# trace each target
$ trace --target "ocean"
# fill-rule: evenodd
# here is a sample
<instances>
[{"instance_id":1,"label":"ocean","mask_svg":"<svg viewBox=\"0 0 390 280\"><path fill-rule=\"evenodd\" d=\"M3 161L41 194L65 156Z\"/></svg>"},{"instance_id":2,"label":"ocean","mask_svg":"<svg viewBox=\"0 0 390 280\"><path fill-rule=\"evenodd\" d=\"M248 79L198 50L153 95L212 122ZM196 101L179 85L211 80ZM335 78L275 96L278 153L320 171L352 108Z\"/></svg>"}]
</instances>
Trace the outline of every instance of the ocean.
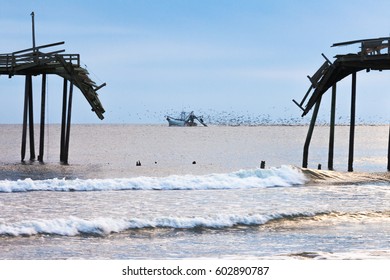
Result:
<instances>
[{"instance_id":1,"label":"ocean","mask_svg":"<svg viewBox=\"0 0 390 280\"><path fill-rule=\"evenodd\" d=\"M390 259L390 176L387 170L388 126L356 126L354 172L347 172L349 126L336 126L334 171L325 170L327 163L329 128L325 126L316 126L309 154L309 169L302 169L302 151L308 126L239 126L171 127L165 125L88 125L74 124L71 129L69 165L61 165L59 161L60 127L54 124L46 126L44 164L34 161L20 162L21 125L1 125L0 132L0 260L77 260L216 259L269 259L273 260L308 259ZM38 126L36 126L36 153L38 154ZM265 169L260 169L260 162L265 160ZM317 170L318 163L322 165L322 170Z\"/></svg>"}]
</instances>

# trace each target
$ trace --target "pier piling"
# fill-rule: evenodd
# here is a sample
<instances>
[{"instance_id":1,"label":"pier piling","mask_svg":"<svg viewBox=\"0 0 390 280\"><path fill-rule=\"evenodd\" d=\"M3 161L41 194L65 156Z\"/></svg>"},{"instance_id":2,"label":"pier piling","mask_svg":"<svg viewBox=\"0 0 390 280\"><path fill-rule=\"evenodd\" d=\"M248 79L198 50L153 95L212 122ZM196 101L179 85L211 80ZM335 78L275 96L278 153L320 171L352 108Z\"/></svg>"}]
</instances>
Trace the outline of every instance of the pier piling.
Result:
<instances>
[{"instance_id":1,"label":"pier piling","mask_svg":"<svg viewBox=\"0 0 390 280\"><path fill-rule=\"evenodd\" d=\"M29 123L29 131L30 151L30 160L35 160L35 151L34 132L34 127L33 108L33 94L32 83L32 79L31 75L28 75L29 90L28 93L28 103Z\"/></svg>"},{"instance_id":2,"label":"pier piling","mask_svg":"<svg viewBox=\"0 0 390 280\"><path fill-rule=\"evenodd\" d=\"M43 162L44 149L44 145L45 125L45 118L46 98L46 74L43 74L42 77L42 82L41 101L41 109L40 128L40 132L39 151L38 160L39 162Z\"/></svg>"},{"instance_id":3,"label":"pier piling","mask_svg":"<svg viewBox=\"0 0 390 280\"><path fill-rule=\"evenodd\" d=\"M348 168L348 172L352 172L353 170L354 149L355 126L356 110L356 72L355 72L353 73L352 74L352 80L351 101L351 105L350 126L349 147Z\"/></svg>"},{"instance_id":4,"label":"pier piling","mask_svg":"<svg viewBox=\"0 0 390 280\"><path fill-rule=\"evenodd\" d=\"M63 89L63 93L62 116L61 126L60 147L60 161L64 164L68 164L69 146L70 137L71 115L72 106L73 92L73 84L71 81L69 88L69 97L68 94L68 81L64 78Z\"/></svg>"},{"instance_id":5,"label":"pier piling","mask_svg":"<svg viewBox=\"0 0 390 280\"><path fill-rule=\"evenodd\" d=\"M72 107L73 91L73 83L71 82L70 84L68 101L67 118L65 142L64 153L64 163L67 164L68 164L69 146L70 136L71 118Z\"/></svg>"},{"instance_id":6,"label":"pier piling","mask_svg":"<svg viewBox=\"0 0 390 280\"><path fill-rule=\"evenodd\" d=\"M31 75L26 75L25 82L25 90L24 103L23 122L22 135L21 156L21 160L24 161L25 157L26 150L27 132L27 121L28 123L29 136L30 152L30 160L34 160L35 158L34 132L33 109L33 102L32 83L32 79Z\"/></svg>"},{"instance_id":7,"label":"pier piling","mask_svg":"<svg viewBox=\"0 0 390 280\"><path fill-rule=\"evenodd\" d=\"M389 126L389 139L387 151L387 171L390 171L390 124Z\"/></svg>"},{"instance_id":8,"label":"pier piling","mask_svg":"<svg viewBox=\"0 0 390 280\"><path fill-rule=\"evenodd\" d=\"M67 100L67 84L68 84L66 79L64 79L63 84L63 92L62 111L61 131L60 140L60 162L64 163L65 161L65 150L64 152L65 146L66 120Z\"/></svg>"},{"instance_id":9,"label":"pier piling","mask_svg":"<svg viewBox=\"0 0 390 280\"><path fill-rule=\"evenodd\" d=\"M330 126L329 142L328 159L328 168L329 170L333 170L334 152L334 147L335 127L335 122L336 102L336 85L335 83L332 87L331 109Z\"/></svg>"},{"instance_id":10,"label":"pier piling","mask_svg":"<svg viewBox=\"0 0 390 280\"><path fill-rule=\"evenodd\" d=\"M309 148L311 140L315 125L318 114L321 102L321 98L320 97L315 106L311 120L308 132L304 146L303 157L303 162L302 166L303 168L307 168L308 166L308 158Z\"/></svg>"}]
</instances>

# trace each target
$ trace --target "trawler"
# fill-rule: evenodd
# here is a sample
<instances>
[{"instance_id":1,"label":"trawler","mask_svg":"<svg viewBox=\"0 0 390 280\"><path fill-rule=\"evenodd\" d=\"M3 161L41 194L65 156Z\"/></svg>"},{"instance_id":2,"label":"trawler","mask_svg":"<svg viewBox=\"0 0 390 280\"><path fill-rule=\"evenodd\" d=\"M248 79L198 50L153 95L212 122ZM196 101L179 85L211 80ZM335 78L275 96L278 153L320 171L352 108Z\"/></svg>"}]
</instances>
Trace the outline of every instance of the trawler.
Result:
<instances>
[{"instance_id":1,"label":"trawler","mask_svg":"<svg viewBox=\"0 0 390 280\"><path fill-rule=\"evenodd\" d=\"M202 118L203 117L197 117L194 113L193 111L189 113L183 112L182 111L179 118L175 118L168 116L166 116L166 117L167 122L168 120L169 126L180 126L182 127L187 126L197 126L197 124L196 120L202 125L207 127Z\"/></svg>"}]
</instances>

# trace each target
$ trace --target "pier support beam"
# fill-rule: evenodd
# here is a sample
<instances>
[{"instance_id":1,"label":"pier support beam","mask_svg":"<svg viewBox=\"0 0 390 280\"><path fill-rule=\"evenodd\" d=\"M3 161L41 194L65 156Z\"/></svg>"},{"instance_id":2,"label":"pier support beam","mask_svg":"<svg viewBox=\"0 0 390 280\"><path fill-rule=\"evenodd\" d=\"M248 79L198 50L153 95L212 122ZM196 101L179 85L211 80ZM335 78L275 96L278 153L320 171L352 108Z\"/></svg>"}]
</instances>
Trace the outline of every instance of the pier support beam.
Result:
<instances>
[{"instance_id":1,"label":"pier support beam","mask_svg":"<svg viewBox=\"0 0 390 280\"><path fill-rule=\"evenodd\" d=\"M387 170L390 171L390 124L389 127L389 133L388 148L388 159Z\"/></svg>"},{"instance_id":2,"label":"pier support beam","mask_svg":"<svg viewBox=\"0 0 390 280\"><path fill-rule=\"evenodd\" d=\"M43 162L44 148L44 143L45 123L45 117L46 97L46 74L43 74L42 77L42 83L41 102L41 110L40 129L40 136L39 153L38 158L39 162Z\"/></svg>"},{"instance_id":3,"label":"pier support beam","mask_svg":"<svg viewBox=\"0 0 390 280\"><path fill-rule=\"evenodd\" d=\"M321 101L321 96L316 103L315 106L311 120L307 136L305 141L303 155L303 161L302 166L303 168L307 168L308 164L308 153L311 140L315 125L318 114L319 109Z\"/></svg>"},{"instance_id":4,"label":"pier support beam","mask_svg":"<svg viewBox=\"0 0 390 280\"><path fill-rule=\"evenodd\" d=\"M32 75L26 75L25 84L25 94L24 103L23 124L22 135L21 156L21 160L24 161L25 157L26 150L27 130L27 120L29 124L29 132L30 154L30 160L34 160L35 158L34 132L33 109L33 102L32 79Z\"/></svg>"},{"instance_id":5,"label":"pier support beam","mask_svg":"<svg viewBox=\"0 0 390 280\"><path fill-rule=\"evenodd\" d=\"M334 142L335 126L335 122L336 102L336 87L337 83L335 83L332 87L331 107L330 126L329 146L328 155L328 168L329 170L333 170L334 147Z\"/></svg>"},{"instance_id":6,"label":"pier support beam","mask_svg":"<svg viewBox=\"0 0 390 280\"><path fill-rule=\"evenodd\" d=\"M66 130L65 147L64 163L67 164L68 164L69 147L70 137L71 118L72 105L73 91L73 84L71 81L70 85L69 94L68 104L67 115L67 126Z\"/></svg>"},{"instance_id":7,"label":"pier support beam","mask_svg":"<svg viewBox=\"0 0 390 280\"><path fill-rule=\"evenodd\" d=\"M67 97L67 81L68 80L64 79L63 86L63 94L62 113L61 129L60 144L60 161L63 162L64 162L64 158L65 138L66 121Z\"/></svg>"},{"instance_id":8,"label":"pier support beam","mask_svg":"<svg viewBox=\"0 0 390 280\"><path fill-rule=\"evenodd\" d=\"M70 137L71 112L72 108L73 87L73 83L70 83L69 98L67 92L68 92L67 81L68 80L64 79L63 92L63 100L62 115L61 132L60 155L60 159L61 163L66 164L68 164L69 145Z\"/></svg>"},{"instance_id":9,"label":"pier support beam","mask_svg":"<svg viewBox=\"0 0 390 280\"><path fill-rule=\"evenodd\" d=\"M350 128L349 147L348 168L348 172L352 172L353 170L354 149L354 145L355 127L356 107L356 72L355 72L353 73L352 74L352 80L351 101L351 107L350 124Z\"/></svg>"}]
</instances>

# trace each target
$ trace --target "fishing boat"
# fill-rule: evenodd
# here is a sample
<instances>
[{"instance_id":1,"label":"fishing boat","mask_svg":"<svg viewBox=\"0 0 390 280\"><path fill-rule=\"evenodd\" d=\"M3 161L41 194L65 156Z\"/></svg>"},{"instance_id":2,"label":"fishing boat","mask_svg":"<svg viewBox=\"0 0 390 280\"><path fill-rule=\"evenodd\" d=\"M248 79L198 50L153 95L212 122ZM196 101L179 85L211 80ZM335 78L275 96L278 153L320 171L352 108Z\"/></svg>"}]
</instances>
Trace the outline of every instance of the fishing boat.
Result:
<instances>
[{"instance_id":1,"label":"fishing boat","mask_svg":"<svg viewBox=\"0 0 390 280\"><path fill-rule=\"evenodd\" d=\"M208 127L207 126L204 122L202 118L203 117L197 117L194 113L193 111L189 113L183 112L182 111L179 118L175 118L168 116L166 116L166 120L168 121L170 127L171 126L178 126L182 127L187 126L197 126L197 121L204 126Z\"/></svg>"}]
</instances>

